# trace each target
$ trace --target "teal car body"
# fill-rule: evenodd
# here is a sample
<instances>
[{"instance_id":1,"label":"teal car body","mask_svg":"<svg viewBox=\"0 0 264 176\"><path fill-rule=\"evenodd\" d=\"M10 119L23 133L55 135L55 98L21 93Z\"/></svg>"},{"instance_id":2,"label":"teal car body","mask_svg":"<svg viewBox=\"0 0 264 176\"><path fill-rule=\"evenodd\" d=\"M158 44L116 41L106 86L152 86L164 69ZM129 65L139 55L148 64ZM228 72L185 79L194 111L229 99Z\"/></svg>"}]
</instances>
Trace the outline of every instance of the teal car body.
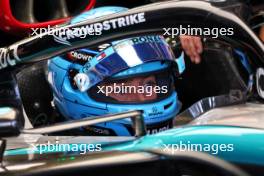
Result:
<instances>
[{"instance_id":1,"label":"teal car body","mask_svg":"<svg viewBox=\"0 0 264 176\"><path fill-rule=\"evenodd\" d=\"M260 128L264 119L264 105L251 103L239 105L214 109L208 112L184 126L175 127L172 129L152 135L147 135L139 138L135 137L81 137L74 140L74 137L66 141L62 138L58 137L51 138L50 142L56 143L54 139L62 141L59 144L76 144L80 147L75 152L65 152L61 150L47 151L43 152L43 154L54 153L59 153L63 152L65 156L70 155L75 155L80 153L81 144L100 144L102 150L99 152L114 151L119 151L132 152L147 151L156 149L164 151L171 149L172 152L177 151L196 151L205 152L233 163L240 164L264 166L264 130ZM40 154L41 146L36 149L32 148L31 142L23 142L28 147L21 147L9 148L5 153L5 157L14 156L35 154L36 155ZM225 114L231 113L230 117ZM257 114L253 112L259 112Z\"/></svg>"}]
</instances>

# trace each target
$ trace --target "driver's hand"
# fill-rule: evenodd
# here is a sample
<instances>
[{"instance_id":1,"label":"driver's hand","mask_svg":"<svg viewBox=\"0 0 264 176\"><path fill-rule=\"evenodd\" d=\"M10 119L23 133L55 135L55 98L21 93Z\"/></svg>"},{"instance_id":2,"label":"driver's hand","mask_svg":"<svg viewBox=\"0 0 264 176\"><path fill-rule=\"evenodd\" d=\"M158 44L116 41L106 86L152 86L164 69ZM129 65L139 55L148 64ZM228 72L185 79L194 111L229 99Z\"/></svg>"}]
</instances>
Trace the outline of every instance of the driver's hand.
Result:
<instances>
[{"instance_id":1,"label":"driver's hand","mask_svg":"<svg viewBox=\"0 0 264 176\"><path fill-rule=\"evenodd\" d=\"M197 64L201 62L201 57L200 55L203 51L203 47L202 42L200 37L193 36L189 36L183 35L179 37L181 42L182 47L185 52L190 58L192 62Z\"/></svg>"}]
</instances>

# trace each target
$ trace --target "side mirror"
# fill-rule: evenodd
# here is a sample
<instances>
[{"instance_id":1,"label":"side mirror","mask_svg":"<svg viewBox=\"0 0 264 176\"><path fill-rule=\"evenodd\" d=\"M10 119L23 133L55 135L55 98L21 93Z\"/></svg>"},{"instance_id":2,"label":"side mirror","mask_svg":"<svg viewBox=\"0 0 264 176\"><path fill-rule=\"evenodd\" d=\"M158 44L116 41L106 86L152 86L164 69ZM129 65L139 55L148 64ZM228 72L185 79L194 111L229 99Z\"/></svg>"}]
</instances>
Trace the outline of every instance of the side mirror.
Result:
<instances>
[{"instance_id":1,"label":"side mirror","mask_svg":"<svg viewBox=\"0 0 264 176\"><path fill-rule=\"evenodd\" d=\"M11 70L3 72L0 72L0 139L4 137L10 137L17 136L20 134L20 130L24 127L24 121L22 104L21 102L16 79L15 74L15 70Z\"/></svg>"},{"instance_id":2,"label":"side mirror","mask_svg":"<svg viewBox=\"0 0 264 176\"><path fill-rule=\"evenodd\" d=\"M21 130L21 133L26 134L48 134L56 132L59 132L67 130L74 129L82 127L96 124L101 123L127 118L131 118L132 123L135 131L135 136L137 137L141 137L146 135L147 133L146 128L142 114L142 111L136 111L131 111L114 114L110 114L102 116L98 116L83 118L83 119L65 122L59 123L45 127L34 128L30 129L25 129Z\"/></svg>"},{"instance_id":3,"label":"side mirror","mask_svg":"<svg viewBox=\"0 0 264 176\"><path fill-rule=\"evenodd\" d=\"M20 134L20 130L23 126L24 125L22 120L19 120L23 117L20 117L20 113L17 109L9 107L3 107L1 108L0 109L0 138L5 137L10 137L17 136Z\"/></svg>"}]
</instances>

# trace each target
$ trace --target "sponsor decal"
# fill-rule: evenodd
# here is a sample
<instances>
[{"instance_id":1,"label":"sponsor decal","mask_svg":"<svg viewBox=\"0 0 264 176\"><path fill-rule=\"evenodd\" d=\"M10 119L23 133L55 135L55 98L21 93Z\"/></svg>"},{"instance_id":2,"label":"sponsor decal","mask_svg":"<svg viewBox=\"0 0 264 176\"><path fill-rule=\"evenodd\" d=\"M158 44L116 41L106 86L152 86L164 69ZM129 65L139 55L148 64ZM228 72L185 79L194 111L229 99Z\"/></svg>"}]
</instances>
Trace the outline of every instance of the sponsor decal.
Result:
<instances>
[{"instance_id":1,"label":"sponsor decal","mask_svg":"<svg viewBox=\"0 0 264 176\"><path fill-rule=\"evenodd\" d=\"M156 128L148 129L147 130L147 134L154 134L165 131L169 129L170 129L170 125L168 124L165 126Z\"/></svg>"},{"instance_id":2,"label":"sponsor decal","mask_svg":"<svg viewBox=\"0 0 264 176\"><path fill-rule=\"evenodd\" d=\"M89 87L90 83L90 79L89 79L88 75L87 75L83 73L78 73L74 78L74 82L75 82L79 90L82 92L86 91Z\"/></svg>"},{"instance_id":3,"label":"sponsor decal","mask_svg":"<svg viewBox=\"0 0 264 176\"><path fill-rule=\"evenodd\" d=\"M67 54L70 59L74 60L78 60L85 61L85 62L89 61L94 57L90 55L88 55L80 52L74 51L72 51Z\"/></svg>"},{"instance_id":4,"label":"sponsor decal","mask_svg":"<svg viewBox=\"0 0 264 176\"><path fill-rule=\"evenodd\" d=\"M105 31L113 29L120 28L136 24L142 23L146 21L144 13L137 13L139 14L134 14L122 17L111 19L112 20L107 20L101 23L96 23L88 26L96 31Z\"/></svg>"},{"instance_id":5,"label":"sponsor decal","mask_svg":"<svg viewBox=\"0 0 264 176\"><path fill-rule=\"evenodd\" d=\"M165 131L171 128L172 128L172 120L168 120L170 121L163 122L158 124L154 126L147 126L147 134L155 134L160 132ZM155 110L155 106L152 110L156 111L158 110Z\"/></svg>"},{"instance_id":6,"label":"sponsor decal","mask_svg":"<svg viewBox=\"0 0 264 176\"><path fill-rule=\"evenodd\" d=\"M75 28L59 28L56 30L52 30L54 31L49 32L49 36L50 34L54 37L54 41L55 41L62 44L66 45L71 46L71 44L68 40L76 38L86 38L87 35L101 35L101 32L96 31L88 26L83 26L85 27Z\"/></svg>"},{"instance_id":7,"label":"sponsor decal","mask_svg":"<svg viewBox=\"0 0 264 176\"><path fill-rule=\"evenodd\" d=\"M140 37L137 37L132 39L133 43L136 44L144 43L149 42L147 43L156 42L163 42L164 38L161 36L144 36Z\"/></svg>"},{"instance_id":8,"label":"sponsor decal","mask_svg":"<svg viewBox=\"0 0 264 176\"><path fill-rule=\"evenodd\" d=\"M139 13L126 16L117 18L115 18L98 23L96 23L80 27L81 28L75 28L64 30L67 28L62 28L54 31L51 33L53 36L55 41L62 44L71 46L70 45L72 44L68 41L76 38L86 38L87 35L101 35L103 31L107 31L113 29L120 28L133 25L136 24L142 23L146 21L145 17L145 13L143 12L144 13ZM63 30L63 32L57 32L61 30Z\"/></svg>"},{"instance_id":9,"label":"sponsor decal","mask_svg":"<svg viewBox=\"0 0 264 176\"><path fill-rule=\"evenodd\" d=\"M85 129L91 132L102 135L110 135L111 134L109 130L105 129L102 129L94 127L85 127Z\"/></svg>"},{"instance_id":10,"label":"sponsor decal","mask_svg":"<svg viewBox=\"0 0 264 176\"><path fill-rule=\"evenodd\" d=\"M100 54L96 59L99 61L106 57L106 54L104 52Z\"/></svg>"},{"instance_id":11,"label":"sponsor decal","mask_svg":"<svg viewBox=\"0 0 264 176\"><path fill-rule=\"evenodd\" d=\"M159 111L157 107L153 107L152 110L151 114L150 112L149 115L150 116L162 115L164 113L161 111ZM166 91L166 93L167 93L167 92Z\"/></svg>"},{"instance_id":12,"label":"sponsor decal","mask_svg":"<svg viewBox=\"0 0 264 176\"><path fill-rule=\"evenodd\" d=\"M18 46L16 45L14 45L8 48L9 49L5 48L0 48L0 69L2 69L7 68L7 67L16 65L20 60L20 59L17 54L17 48Z\"/></svg>"},{"instance_id":13,"label":"sponsor decal","mask_svg":"<svg viewBox=\"0 0 264 176\"><path fill-rule=\"evenodd\" d=\"M102 51L111 46L111 44L107 43L101 45L99 45L98 48L99 51Z\"/></svg>"}]
</instances>

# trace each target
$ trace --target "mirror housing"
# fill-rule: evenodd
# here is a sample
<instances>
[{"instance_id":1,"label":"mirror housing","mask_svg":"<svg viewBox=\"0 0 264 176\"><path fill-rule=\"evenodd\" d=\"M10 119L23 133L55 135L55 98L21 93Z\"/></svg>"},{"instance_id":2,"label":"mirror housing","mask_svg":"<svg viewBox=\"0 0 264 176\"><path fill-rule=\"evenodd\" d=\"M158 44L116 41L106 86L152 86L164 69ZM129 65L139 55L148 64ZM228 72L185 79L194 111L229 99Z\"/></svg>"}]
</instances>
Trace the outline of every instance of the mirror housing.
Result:
<instances>
[{"instance_id":1,"label":"mirror housing","mask_svg":"<svg viewBox=\"0 0 264 176\"><path fill-rule=\"evenodd\" d=\"M9 107L3 107L1 108L0 109L0 138L5 137L10 137L17 136L20 134L20 130L23 126L24 125L22 120L19 120L24 117L20 117L20 113L17 109Z\"/></svg>"},{"instance_id":2,"label":"mirror housing","mask_svg":"<svg viewBox=\"0 0 264 176\"><path fill-rule=\"evenodd\" d=\"M256 72L256 87L258 94L260 97L260 98L264 99L264 69L262 68L258 68Z\"/></svg>"}]
</instances>

